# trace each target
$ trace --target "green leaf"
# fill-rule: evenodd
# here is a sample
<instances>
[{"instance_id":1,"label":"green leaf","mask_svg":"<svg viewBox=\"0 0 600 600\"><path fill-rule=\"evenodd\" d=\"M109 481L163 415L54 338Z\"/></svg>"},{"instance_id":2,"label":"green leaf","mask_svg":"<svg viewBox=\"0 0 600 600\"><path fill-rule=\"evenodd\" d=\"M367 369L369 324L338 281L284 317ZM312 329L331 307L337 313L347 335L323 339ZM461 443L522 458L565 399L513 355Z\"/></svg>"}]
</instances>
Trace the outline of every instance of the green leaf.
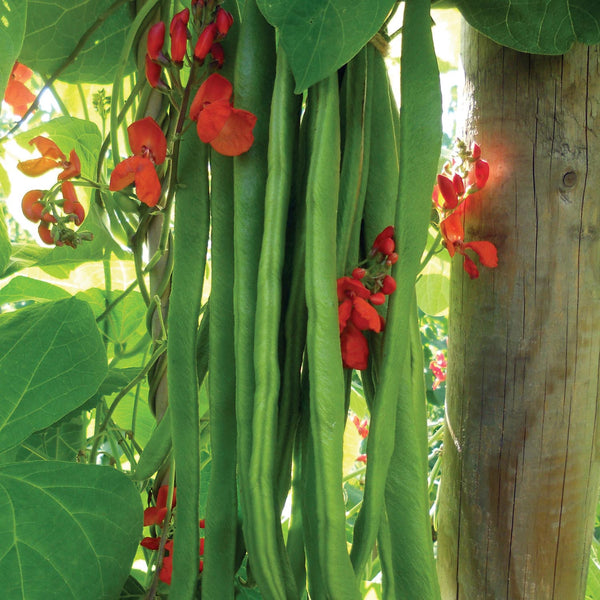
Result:
<instances>
[{"instance_id":1,"label":"green leaf","mask_svg":"<svg viewBox=\"0 0 600 600\"><path fill-rule=\"evenodd\" d=\"M600 3L596 0L456 0L456 5L470 25L499 44L521 51L538 54L565 54L576 41L586 44L595 44L600 42Z\"/></svg>"},{"instance_id":2,"label":"green leaf","mask_svg":"<svg viewBox=\"0 0 600 600\"><path fill-rule=\"evenodd\" d=\"M73 298L28 307L15 312L0 315L0 386L3 396L0 405L0 452L20 443L35 431L46 428L80 406L96 392L107 371L106 354L92 312L86 303Z\"/></svg>"},{"instance_id":3,"label":"green leaf","mask_svg":"<svg viewBox=\"0 0 600 600\"><path fill-rule=\"evenodd\" d=\"M69 298L70 294L63 289L50 283L23 276L17 276L9 281L5 286L0 289L0 305L8 303L20 302L29 300L39 302Z\"/></svg>"},{"instance_id":4,"label":"green leaf","mask_svg":"<svg viewBox=\"0 0 600 600\"><path fill-rule=\"evenodd\" d=\"M353 58L364 45L377 33L394 4L394 0L326 0L257 0L257 4L268 22L279 30L280 40L287 54L296 82L296 94L329 75Z\"/></svg>"},{"instance_id":5,"label":"green leaf","mask_svg":"<svg viewBox=\"0 0 600 600\"><path fill-rule=\"evenodd\" d=\"M0 192L4 198L9 198L11 190L11 185L9 177L4 166L0 164Z\"/></svg>"},{"instance_id":6,"label":"green leaf","mask_svg":"<svg viewBox=\"0 0 600 600\"><path fill-rule=\"evenodd\" d=\"M56 424L33 434L19 446L15 455L15 462L39 460L40 458L74 462L80 450L85 450L87 440L86 433L87 422L82 410L68 415Z\"/></svg>"},{"instance_id":7,"label":"green leaf","mask_svg":"<svg viewBox=\"0 0 600 600\"><path fill-rule=\"evenodd\" d=\"M27 16L26 33L21 53L20 60L42 75L49 75L59 68L76 47L80 39L105 11L114 4L113 0L34 0L29 0L29 10ZM133 4L128 2L110 16L94 33L76 59L61 74L60 79L72 83L95 83L102 84L111 83L117 69L120 65L120 56L129 27L133 20ZM130 58L127 71L133 70L133 62Z\"/></svg>"},{"instance_id":8,"label":"green leaf","mask_svg":"<svg viewBox=\"0 0 600 600\"><path fill-rule=\"evenodd\" d=\"M50 461L5 465L0 471L0 511L3 516L0 529L0 576L4 598L34 600L113 600L118 597L128 576L142 531L142 507L139 494L131 482L121 473L105 467Z\"/></svg>"},{"instance_id":9,"label":"green leaf","mask_svg":"<svg viewBox=\"0 0 600 600\"><path fill-rule=\"evenodd\" d=\"M0 4L0 57L2 57L0 61L0 96L4 96L5 89L14 63L19 56L21 49L25 32L25 27L28 5L28 0L4 0Z\"/></svg>"},{"instance_id":10,"label":"green leaf","mask_svg":"<svg viewBox=\"0 0 600 600\"><path fill-rule=\"evenodd\" d=\"M12 249L11 244L8 233L7 228L3 215L1 208L0 211L0 274L5 270L9 263Z\"/></svg>"},{"instance_id":11,"label":"green leaf","mask_svg":"<svg viewBox=\"0 0 600 600\"><path fill-rule=\"evenodd\" d=\"M41 135L52 139L67 157L72 149L76 151L81 163L81 171L83 175L92 179L96 179L96 167L99 149L102 141L100 132L96 124L89 121L71 117L63 116L51 120L16 136L15 140L21 146L39 156L34 146L30 145L30 140Z\"/></svg>"},{"instance_id":12,"label":"green leaf","mask_svg":"<svg viewBox=\"0 0 600 600\"><path fill-rule=\"evenodd\" d=\"M103 395L111 395L116 393L129 384L134 378L138 376L141 370L140 368L136 367L121 368L111 367L108 372L98 391L98 394Z\"/></svg>"},{"instance_id":13,"label":"green leaf","mask_svg":"<svg viewBox=\"0 0 600 600\"><path fill-rule=\"evenodd\" d=\"M419 308L425 313L436 316L444 313L448 310L449 304L449 280L448 276L440 273L429 273L421 276L416 285L418 304Z\"/></svg>"}]
</instances>

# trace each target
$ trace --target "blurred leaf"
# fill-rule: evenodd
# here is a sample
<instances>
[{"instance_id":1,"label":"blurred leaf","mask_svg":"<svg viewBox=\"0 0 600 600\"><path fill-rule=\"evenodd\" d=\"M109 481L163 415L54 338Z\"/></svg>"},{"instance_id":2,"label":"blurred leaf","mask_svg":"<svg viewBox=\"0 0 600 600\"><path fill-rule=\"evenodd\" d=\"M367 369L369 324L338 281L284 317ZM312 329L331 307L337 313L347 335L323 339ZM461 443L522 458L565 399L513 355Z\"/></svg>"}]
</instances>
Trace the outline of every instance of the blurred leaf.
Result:
<instances>
[{"instance_id":1,"label":"blurred leaf","mask_svg":"<svg viewBox=\"0 0 600 600\"><path fill-rule=\"evenodd\" d=\"M18 311L0 315L0 388L3 392L3 398L0 404L0 451L17 445L36 431L48 427L81 405L96 392L107 371L106 354L92 312L87 304L74 298L70 298L24 308Z\"/></svg>"},{"instance_id":2,"label":"blurred leaf","mask_svg":"<svg viewBox=\"0 0 600 600\"><path fill-rule=\"evenodd\" d=\"M0 289L0 305L11 302L18 302L27 300L31 300L37 302L42 302L50 300L57 300L70 297L70 294L63 289L59 287L46 282L31 278L22 276L17 276L9 281L5 286Z\"/></svg>"},{"instance_id":3,"label":"blurred leaf","mask_svg":"<svg viewBox=\"0 0 600 600\"><path fill-rule=\"evenodd\" d=\"M144 588L134 577L130 575L127 579L124 585L118 600L133 600L140 599L144 596L145 592Z\"/></svg>"},{"instance_id":4,"label":"blurred leaf","mask_svg":"<svg viewBox=\"0 0 600 600\"><path fill-rule=\"evenodd\" d=\"M590 45L600 42L600 3L596 0L509 0L456 0L455 4L470 25L499 44L524 52L557 55L566 53L576 41Z\"/></svg>"},{"instance_id":5,"label":"blurred leaf","mask_svg":"<svg viewBox=\"0 0 600 600\"><path fill-rule=\"evenodd\" d=\"M4 0L0 5L0 55L2 58L0 61L0 96L4 96L5 89L14 63L19 56L21 49L25 32L25 26L29 4L28 0Z\"/></svg>"},{"instance_id":6,"label":"blurred leaf","mask_svg":"<svg viewBox=\"0 0 600 600\"><path fill-rule=\"evenodd\" d=\"M31 68L43 75L48 75L57 70L76 47L80 39L105 11L114 4L114 0L79 0L75 3L71 0L28 0L29 9L27 15L26 33L21 52L20 59ZM113 14L97 29L78 56L61 74L60 79L74 83L111 83L119 64L121 52L134 15L134 8L131 2L127 2ZM131 59L128 70L133 70L134 65Z\"/></svg>"},{"instance_id":7,"label":"blurred leaf","mask_svg":"<svg viewBox=\"0 0 600 600\"><path fill-rule=\"evenodd\" d=\"M0 190L1 194L4 198L8 198L10 194L11 190L11 185L10 180L6 171L4 167L0 163Z\"/></svg>"},{"instance_id":8,"label":"blurred leaf","mask_svg":"<svg viewBox=\"0 0 600 600\"><path fill-rule=\"evenodd\" d=\"M0 208L0 274L4 271L9 263L12 250L12 248L2 210Z\"/></svg>"},{"instance_id":9,"label":"blurred leaf","mask_svg":"<svg viewBox=\"0 0 600 600\"><path fill-rule=\"evenodd\" d=\"M4 597L32 600L112 600L118 596L128 575L142 532L142 507L139 495L133 484L121 473L105 467L50 461L38 461L3 466L0 470L0 512L4 515L0 533L0 575Z\"/></svg>"},{"instance_id":10,"label":"blurred leaf","mask_svg":"<svg viewBox=\"0 0 600 600\"><path fill-rule=\"evenodd\" d=\"M440 315L446 312L449 306L449 279L447 275L436 273L430 273L421 276L416 285L418 304L420 309L424 312L431 315Z\"/></svg>"},{"instance_id":11,"label":"blurred leaf","mask_svg":"<svg viewBox=\"0 0 600 600\"><path fill-rule=\"evenodd\" d=\"M108 372L98 391L98 394L103 395L111 395L118 392L132 381L139 373L141 369L136 367L120 368L110 367Z\"/></svg>"},{"instance_id":12,"label":"blurred leaf","mask_svg":"<svg viewBox=\"0 0 600 600\"><path fill-rule=\"evenodd\" d=\"M296 82L296 94L331 74L354 57L358 52L380 29L386 17L394 5L394 0L331 0L324 2L317 0L256 0L259 8L269 23L278 29L281 42L287 54Z\"/></svg>"}]
</instances>

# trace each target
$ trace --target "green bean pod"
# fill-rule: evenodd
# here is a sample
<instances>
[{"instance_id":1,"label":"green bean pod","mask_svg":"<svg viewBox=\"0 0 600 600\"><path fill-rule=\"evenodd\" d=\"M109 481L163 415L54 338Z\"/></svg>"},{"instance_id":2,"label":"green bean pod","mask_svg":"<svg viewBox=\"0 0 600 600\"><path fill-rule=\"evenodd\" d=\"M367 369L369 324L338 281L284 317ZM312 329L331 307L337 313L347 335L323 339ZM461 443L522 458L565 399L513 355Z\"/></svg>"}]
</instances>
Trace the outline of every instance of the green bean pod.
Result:
<instances>
[{"instance_id":1,"label":"green bean pod","mask_svg":"<svg viewBox=\"0 0 600 600\"><path fill-rule=\"evenodd\" d=\"M234 246L235 266L234 289L236 402L238 473L244 526L248 519L249 468L252 448L253 407L255 387L253 358L258 269L264 218L264 201L267 176L267 154L270 99L272 95L275 70L275 38L273 28L267 23L257 7L255 0L246 0L240 29L235 69L234 86L237 107L250 111L256 115L257 121L254 131L254 143L247 153L234 158Z\"/></svg>"},{"instance_id":2,"label":"green bean pod","mask_svg":"<svg viewBox=\"0 0 600 600\"><path fill-rule=\"evenodd\" d=\"M248 520L245 524L246 541L253 572L263 595L284 600L293 596L295 592L294 581L285 549L281 527L281 516L274 491L277 487L275 474L278 404L280 381L278 344L281 309L281 275L284 261L285 235L300 107L298 97L294 95L294 80L282 47L277 52L277 67L271 107L268 154L268 177L266 186L264 231L259 265L254 349L255 391L253 411L252 451L249 471Z\"/></svg>"},{"instance_id":3,"label":"green bean pod","mask_svg":"<svg viewBox=\"0 0 600 600\"><path fill-rule=\"evenodd\" d=\"M363 504L355 525L352 558L356 573L360 576L375 542L381 519L384 501L384 492L391 458L394 451L397 403L406 401L398 398L398 376L405 361L410 360L409 341L409 327L415 282L427 236L431 206L431 191L435 176L441 141L441 97L437 64L431 33L430 3L425 0L415 0L405 4L401 72L402 111L400 118L400 159L399 192L395 223L396 247L399 258L392 271L398 287L390 299L383 349L382 361L373 409L367 449L368 463ZM414 481L408 485L419 485Z\"/></svg>"},{"instance_id":4,"label":"green bean pod","mask_svg":"<svg viewBox=\"0 0 600 600\"><path fill-rule=\"evenodd\" d=\"M181 140L180 147L178 177L180 185L176 200L173 250L174 254L173 274L168 319L168 356L167 360L169 405L177 486L177 514L173 558L173 580L170 593L173 598L191 600L195 597L199 560L199 516L198 512L200 477L198 393L196 367L196 338L201 301L209 230L207 148L191 130Z\"/></svg>"},{"instance_id":5,"label":"green bean pod","mask_svg":"<svg viewBox=\"0 0 600 600\"><path fill-rule=\"evenodd\" d=\"M234 261L233 234L234 213L233 198L233 159L211 151L210 156L211 182L210 201L211 223L211 302L208 318L209 326L208 382L211 465L206 511L204 568L202 578L203 597L231 600L235 597L234 577L237 570L238 516L236 439L234 318L233 301ZM239 28L239 21L236 3L232 0L226 0L222 7L235 15L234 22L223 44L227 58L222 71L223 75L229 78L233 75L234 54Z\"/></svg>"},{"instance_id":6,"label":"green bean pod","mask_svg":"<svg viewBox=\"0 0 600 600\"><path fill-rule=\"evenodd\" d=\"M156 473L167 460L172 447L170 415L169 408L161 418L145 446L131 478L136 481L142 481L149 478Z\"/></svg>"},{"instance_id":7,"label":"green bean pod","mask_svg":"<svg viewBox=\"0 0 600 600\"><path fill-rule=\"evenodd\" d=\"M333 233L336 226L339 185L340 138L338 82L336 73L313 86L311 100L315 102L314 134L310 155L306 200L307 219L306 226L306 297L308 312L307 335L307 350L310 369L310 434L314 459L315 528L318 536L317 543L319 562L327 598L349 600L360 597L346 547L345 512L342 485L342 453L344 426L346 421L344 384L339 335L336 287L336 237Z\"/></svg>"},{"instance_id":8,"label":"green bean pod","mask_svg":"<svg viewBox=\"0 0 600 600\"><path fill-rule=\"evenodd\" d=\"M365 198L370 152L371 92L370 58L373 50L366 46L346 66L341 94L342 100L344 124L344 134L337 225L337 244L338 278L346 274L354 268L358 260L360 227Z\"/></svg>"}]
</instances>

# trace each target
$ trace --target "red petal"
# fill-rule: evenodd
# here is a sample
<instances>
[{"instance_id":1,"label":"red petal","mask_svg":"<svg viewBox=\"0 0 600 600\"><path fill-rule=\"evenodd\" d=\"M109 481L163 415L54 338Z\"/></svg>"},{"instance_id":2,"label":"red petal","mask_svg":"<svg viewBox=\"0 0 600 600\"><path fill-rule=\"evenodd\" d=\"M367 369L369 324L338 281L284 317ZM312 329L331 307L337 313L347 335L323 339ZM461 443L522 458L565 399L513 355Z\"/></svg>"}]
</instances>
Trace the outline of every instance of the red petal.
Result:
<instances>
[{"instance_id":1,"label":"red petal","mask_svg":"<svg viewBox=\"0 0 600 600\"><path fill-rule=\"evenodd\" d=\"M472 158L475 160L479 159L481 155L481 149L479 145L475 142L473 142L471 149Z\"/></svg>"},{"instance_id":2,"label":"red petal","mask_svg":"<svg viewBox=\"0 0 600 600\"><path fill-rule=\"evenodd\" d=\"M214 42L217 32L217 27L215 23L207 25L198 38L197 42L194 49L194 55L197 60L202 61L204 60L209 52L211 47Z\"/></svg>"},{"instance_id":3,"label":"red petal","mask_svg":"<svg viewBox=\"0 0 600 600\"><path fill-rule=\"evenodd\" d=\"M166 515L168 509L157 507L149 507L144 510L143 521L143 526L158 525L162 525Z\"/></svg>"},{"instance_id":4,"label":"red petal","mask_svg":"<svg viewBox=\"0 0 600 600\"><path fill-rule=\"evenodd\" d=\"M224 51L220 43L215 43L211 46L210 53L214 61L219 68L223 66L225 58Z\"/></svg>"},{"instance_id":5,"label":"red petal","mask_svg":"<svg viewBox=\"0 0 600 600\"><path fill-rule=\"evenodd\" d=\"M11 72L11 78L19 82L25 83L32 77L33 71L22 63L16 62L15 63Z\"/></svg>"},{"instance_id":6,"label":"red petal","mask_svg":"<svg viewBox=\"0 0 600 600\"><path fill-rule=\"evenodd\" d=\"M353 304L351 299L347 298L338 306L338 317L340 334L346 326L352 312L352 308Z\"/></svg>"},{"instance_id":7,"label":"red petal","mask_svg":"<svg viewBox=\"0 0 600 600\"><path fill-rule=\"evenodd\" d=\"M396 282L394 278L390 275L386 275L383 280L382 285L382 290L381 290L383 294L388 295L392 293L396 290Z\"/></svg>"},{"instance_id":8,"label":"red petal","mask_svg":"<svg viewBox=\"0 0 600 600\"><path fill-rule=\"evenodd\" d=\"M126 159L117 164L111 174L109 188L112 191L118 191L134 183L136 172L140 162L148 160L138 156L134 156Z\"/></svg>"},{"instance_id":9,"label":"red petal","mask_svg":"<svg viewBox=\"0 0 600 600\"><path fill-rule=\"evenodd\" d=\"M463 267L468 274L471 279L479 278L479 272L477 267L473 260L465 254L464 256Z\"/></svg>"},{"instance_id":10,"label":"red petal","mask_svg":"<svg viewBox=\"0 0 600 600\"><path fill-rule=\"evenodd\" d=\"M187 43L187 25L181 20L176 20L171 25L171 57L174 62L181 63L186 55Z\"/></svg>"},{"instance_id":11,"label":"red petal","mask_svg":"<svg viewBox=\"0 0 600 600\"><path fill-rule=\"evenodd\" d=\"M161 569L159 575L160 580L169 585L171 584L172 574L172 558L173 557L169 556L164 557Z\"/></svg>"},{"instance_id":12,"label":"red petal","mask_svg":"<svg viewBox=\"0 0 600 600\"><path fill-rule=\"evenodd\" d=\"M164 485L159 488L157 495L157 506L166 507L167 500L168 496L168 485ZM176 487L173 494L172 505L174 508L176 505Z\"/></svg>"},{"instance_id":13,"label":"red petal","mask_svg":"<svg viewBox=\"0 0 600 600\"><path fill-rule=\"evenodd\" d=\"M199 138L205 143L211 143L220 133L231 116L233 109L229 102L225 100L220 100L205 105L197 117L197 130Z\"/></svg>"},{"instance_id":14,"label":"red petal","mask_svg":"<svg viewBox=\"0 0 600 600\"><path fill-rule=\"evenodd\" d=\"M377 250L382 242L386 239L394 236L394 226L387 226L381 233L377 235L373 244L373 249Z\"/></svg>"},{"instance_id":15,"label":"red petal","mask_svg":"<svg viewBox=\"0 0 600 600\"><path fill-rule=\"evenodd\" d=\"M141 202L151 207L156 205L160 199L162 188L161 184L153 164L149 159L143 159L135 173L135 180L136 194Z\"/></svg>"},{"instance_id":16,"label":"red petal","mask_svg":"<svg viewBox=\"0 0 600 600\"><path fill-rule=\"evenodd\" d=\"M189 21L190 12L188 8L186 8L174 15L170 25L170 34L172 35L177 23L177 22L181 22L186 27Z\"/></svg>"},{"instance_id":17,"label":"red petal","mask_svg":"<svg viewBox=\"0 0 600 600\"><path fill-rule=\"evenodd\" d=\"M78 198L75 189L74 185L68 181L64 181L61 185L61 192L64 199L73 202L78 202Z\"/></svg>"},{"instance_id":18,"label":"red petal","mask_svg":"<svg viewBox=\"0 0 600 600\"><path fill-rule=\"evenodd\" d=\"M36 148L42 155L44 157L62 161L66 160L66 156L60 149L56 143L50 139L43 136L37 136L29 141L29 145L34 145Z\"/></svg>"},{"instance_id":19,"label":"red petal","mask_svg":"<svg viewBox=\"0 0 600 600\"><path fill-rule=\"evenodd\" d=\"M148 33L147 40L147 53L153 61L160 56L164 42L166 26L164 22L160 21L151 27Z\"/></svg>"},{"instance_id":20,"label":"red petal","mask_svg":"<svg viewBox=\"0 0 600 600\"><path fill-rule=\"evenodd\" d=\"M465 192L465 187L464 182L461 176L457 173L454 176L452 181L455 189L458 196L462 196Z\"/></svg>"},{"instance_id":21,"label":"red petal","mask_svg":"<svg viewBox=\"0 0 600 600\"><path fill-rule=\"evenodd\" d=\"M355 327L350 322L340 336L343 367L363 370L367 368L369 351L367 341L364 335Z\"/></svg>"},{"instance_id":22,"label":"red petal","mask_svg":"<svg viewBox=\"0 0 600 600\"><path fill-rule=\"evenodd\" d=\"M44 195L44 191L40 190L30 190L22 197L22 212L27 219L35 223L39 222L41 220L44 207L40 200Z\"/></svg>"},{"instance_id":23,"label":"red petal","mask_svg":"<svg viewBox=\"0 0 600 600\"><path fill-rule=\"evenodd\" d=\"M212 148L222 155L229 156L238 156L248 151L254 142L253 130L257 119L255 115L247 111L233 108L231 114L215 139L211 143Z\"/></svg>"},{"instance_id":24,"label":"red petal","mask_svg":"<svg viewBox=\"0 0 600 600\"><path fill-rule=\"evenodd\" d=\"M464 230L460 214L454 212L440 223L440 230L446 242L454 243L463 241L464 237Z\"/></svg>"},{"instance_id":25,"label":"red petal","mask_svg":"<svg viewBox=\"0 0 600 600\"><path fill-rule=\"evenodd\" d=\"M221 36L225 36L233 23L234 20L232 15L227 11L219 7L216 17L216 25L218 32Z\"/></svg>"},{"instance_id":26,"label":"red petal","mask_svg":"<svg viewBox=\"0 0 600 600\"><path fill-rule=\"evenodd\" d=\"M463 245L464 249L469 248L477 254L482 265L491 268L497 267L498 263L497 249L493 243L486 241L473 241L475 242L470 242Z\"/></svg>"},{"instance_id":27,"label":"red petal","mask_svg":"<svg viewBox=\"0 0 600 600\"><path fill-rule=\"evenodd\" d=\"M351 314L351 321L358 329L363 330L369 329L377 333L380 331L380 322L379 315L374 307L365 300L356 296L353 300L353 310Z\"/></svg>"},{"instance_id":28,"label":"red petal","mask_svg":"<svg viewBox=\"0 0 600 600\"><path fill-rule=\"evenodd\" d=\"M231 97L233 89L231 83L221 75L214 73L205 80L198 90L191 105L189 115L192 120L197 120L199 113L203 110L204 105L218 101L229 101Z\"/></svg>"},{"instance_id":29,"label":"red petal","mask_svg":"<svg viewBox=\"0 0 600 600\"><path fill-rule=\"evenodd\" d=\"M29 104L35 100L35 96L21 81L10 79L5 90L4 99L12 108L14 113L22 117L27 110Z\"/></svg>"},{"instance_id":30,"label":"red petal","mask_svg":"<svg viewBox=\"0 0 600 600\"><path fill-rule=\"evenodd\" d=\"M437 182L440 192L444 199L443 208L452 209L456 207L458 203L458 198L456 190L452 180L445 175L439 174L437 177Z\"/></svg>"},{"instance_id":31,"label":"red petal","mask_svg":"<svg viewBox=\"0 0 600 600\"><path fill-rule=\"evenodd\" d=\"M160 86L161 81L161 76L162 68L160 64L153 62L149 55L146 54L145 59L145 71L146 77L150 85L155 88Z\"/></svg>"},{"instance_id":32,"label":"red petal","mask_svg":"<svg viewBox=\"0 0 600 600\"><path fill-rule=\"evenodd\" d=\"M81 167L79 158L75 151L71 150L68 163L64 163L65 167L63 171L58 175L58 180L64 180L69 179L73 177L78 177L81 173Z\"/></svg>"},{"instance_id":33,"label":"red petal","mask_svg":"<svg viewBox=\"0 0 600 600\"><path fill-rule=\"evenodd\" d=\"M167 142L163 131L152 117L147 117L131 124L127 129L130 147L134 155L141 156L146 156L150 154L149 158L156 164L162 164L166 157Z\"/></svg>"},{"instance_id":34,"label":"red petal","mask_svg":"<svg viewBox=\"0 0 600 600\"><path fill-rule=\"evenodd\" d=\"M160 538L150 537L144 537L140 543L141 546L151 550L158 550L160 543Z\"/></svg>"},{"instance_id":35,"label":"red petal","mask_svg":"<svg viewBox=\"0 0 600 600\"><path fill-rule=\"evenodd\" d=\"M60 166L54 159L44 157L24 161L22 161L17 164L17 168L27 176L38 176Z\"/></svg>"},{"instance_id":36,"label":"red petal","mask_svg":"<svg viewBox=\"0 0 600 600\"><path fill-rule=\"evenodd\" d=\"M337 279L337 297L340 302L348 298L356 296L367 299L371 294L361 281L350 277L345 276Z\"/></svg>"},{"instance_id":37,"label":"red petal","mask_svg":"<svg viewBox=\"0 0 600 600\"><path fill-rule=\"evenodd\" d=\"M479 189L482 189L485 185L489 177L489 165L486 161L482 159L478 159L475 164L475 178L476 184Z\"/></svg>"}]
</instances>

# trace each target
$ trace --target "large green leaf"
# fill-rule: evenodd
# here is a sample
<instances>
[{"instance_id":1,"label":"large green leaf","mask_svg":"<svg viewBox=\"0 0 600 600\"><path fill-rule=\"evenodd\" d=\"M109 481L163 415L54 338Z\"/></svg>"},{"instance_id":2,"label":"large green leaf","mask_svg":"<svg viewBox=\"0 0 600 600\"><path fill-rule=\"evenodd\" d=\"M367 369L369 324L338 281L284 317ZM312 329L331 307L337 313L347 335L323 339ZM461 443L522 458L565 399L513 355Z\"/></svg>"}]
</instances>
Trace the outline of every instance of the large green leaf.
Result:
<instances>
[{"instance_id":1,"label":"large green leaf","mask_svg":"<svg viewBox=\"0 0 600 600\"><path fill-rule=\"evenodd\" d=\"M71 295L64 289L47 282L23 276L17 276L10 280L5 286L0 289L0 305L8 303L27 301L44 302L50 300L56 300L68 298Z\"/></svg>"},{"instance_id":2,"label":"large green leaf","mask_svg":"<svg viewBox=\"0 0 600 600\"><path fill-rule=\"evenodd\" d=\"M60 148L67 157L72 149L76 151L81 162L82 175L95 179L98 154L102 141L100 132L96 124L89 121L72 117L62 116L51 120L16 136L15 140L24 148L36 153L35 156L39 156L34 147L29 144L30 140L41 135L51 138Z\"/></svg>"},{"instance_id":3,"label":"large green leaf","mask_svg":"<svg viewBox=\"0 0 600 600\"><path fill-rule=\"evenodd\" d=\"M394 4L394 0L305 0L257 0L257 4L268 22L279 30L280 40L286 51L296 82L296 92L298 93L329 75L354 57L363 46L377 33Z\"/></svg>"},{"instance_id":4,"label":"large green leaf","mask_svg":"<svg viewBox=\"0 0 600 600\"><path fill-rule=\"evenodd\" d=\"M3 0L0 5L0 96L4 96L4 91L14 63L18 57L20 52L25 32L25 26L27 14L28 0Z\"/></svg>"},{"instance_id":5,"label":"large green leaf","mask_svg":"<svg viewBox=\"0 0 600 600\"><path fill-rule=\"evenodd\" d=\"M95 393L107 373L106 353L91 310L86 303L74 298L32 306L0 316L0 388L2 396L0 404L0 451L13 447L38 430L48 427L81 405Z\"/></svg>"},{"instance_id":6,"label":"large green leaf","mask_svg":"<svg viewBox=\"0 0 600 600\"><path fill-rule=\"evenodd\" d=\"M470 25L499 44L521 51L538 54L563 54L577 41L587 44L595 44L600 42L600 2L596 0L456 0L456 5Z\"/></svg>"},{"instance_id":7,"label":"large green leaf","mask_svg":"<svg viewBox=\"0 0 600 600\"><path fill-rule=\"evenodd\" d=\"M12 600L115 600L128 576L142 530L142 504L137 490L125 476L111 468L53 461L38 461L4 466L0 471L0 512L3 516L0 527L0 575L3 599Z\"/></svg>"},{"instance_id":8,"label":"large green leaf","mask_svg":"<svg viewBox=\"0 0 600 600\"><path fill-rule=\"evenodd\" d=\"M11 252L12 248L3 214L2 210L0 208L0 274L4 271L10 261Z\"/></svg>"},{"instance_id":9,"label":"large green leaf","mask_svg":"<svg viewBox=\"0 0 600 600\"><path fill-rule=\"evenodd\" d=\"M114 4L114 0L29 0L26 30L20 60L36 71L44 75L49 75L59 68L76 47L80 39L88 29L96 23L99 17ZM60 79L72 83L110 83L120 65L120 57L129 27L133 20L133 3L127 2L118 11L113 13L94 33L78 56L61 74Z\"/></svg>"}]
</instances>

